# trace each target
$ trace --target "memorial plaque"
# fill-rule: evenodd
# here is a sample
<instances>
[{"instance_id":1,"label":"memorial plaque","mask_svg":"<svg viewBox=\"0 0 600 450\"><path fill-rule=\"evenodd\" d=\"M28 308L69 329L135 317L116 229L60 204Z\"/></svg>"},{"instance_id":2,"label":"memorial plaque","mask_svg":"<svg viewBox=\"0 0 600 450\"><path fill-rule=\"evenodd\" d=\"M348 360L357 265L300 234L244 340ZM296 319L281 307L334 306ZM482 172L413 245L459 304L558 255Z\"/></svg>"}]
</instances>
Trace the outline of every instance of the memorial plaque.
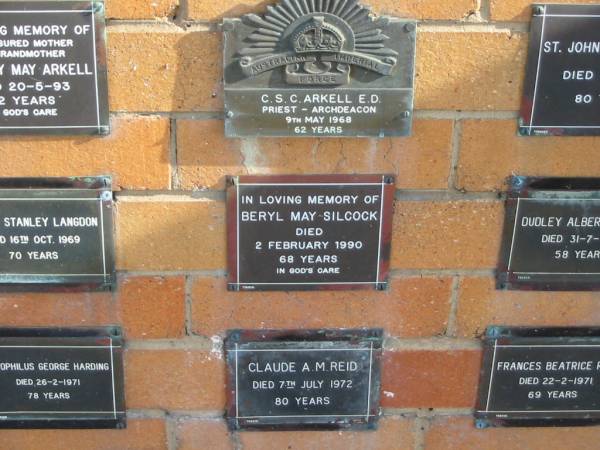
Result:
<instances>
[{"instance_id":1,"label":"memorial plaque","mask_svg":"<svg viewBox=\"0 0 600 450\"><path fill-rule=\"evenodd\" d=\"M380 363L383 331L378 329L362 330L327 330L301 331L297 330L267 331L236 330L229 332L225 343L228 371L228 422L231 429L245 429L368 428L375 428L379 415L380 375Z\"/></svg>"},{"instance_id":2,"label":"memorial plaque","mask_svg":"<svg viewBox=\"0 0 600 450\"><path fill-rule=\"evenodd\" d=\"M521 135L600 135L600 5L574 5L542 4L534 5L527 66L519 130Z\"/></svg>"},{"instance_id":3,"label":"memorial plaque","mask_svg":"<svg viewBox=\"0 0 600 450\"><path fill-rule=\"evenodd\" d=\"M402 136L410 134L412 119L416 21L375 16L370 9L353 0L302 1L282 0L274 5L267 5L264 15L248 14L239 19L225 19L223 26L224 39L225 132L227 137L269 136L368 137Z\"/></svg>"},{"instance_id":4,"label":"memorial plaque","mask_svg":"<svg viewBox=\"0 0 600 450\"><path fill-rule=\"evenodd\" d=\"M109 134L104 13L104 2L68 1L2 1L0 3L0 133L61 134Z\"/></svg>"},{"instance_id":5,"label":"memorial plaque","mask_svg":"<svg viewBox=\"0 0 600 450\"><path fill-rule=\"evenodd\" d=\"M389 263L394 192L394 177L387 175L324 175L320 176L246 176L230 178L227 191L228 217L229 289L235 290L386 289Z\"/></svg>"},{"instance_id":6,"label":"memorial plaque","mask_svg":"<svg viewBox=\"0 0 600 450\"><path fill-rule=\"evenodd\" d=\"M0 286L16 286L32 288L36 285L84 285L91 288L109 289L116 280L113 251L113 204L110 177L95 178L49 179L0 179Z\"/></svg>"},{"instance_id":7,"label":"memorial plaque","mask_svg":"<svg viewBox=\"0 0 600 450\"><path fill-rule=\"evenodd\" d=\"M543 425L569 425L598 423L600 415L600 328L517 328L491 327L486 333L480 389L476 415L478 427L512 425L526 426Z\"/></svg>"},{"instance_id":8,"label":"memorial plaque","mask_svg":"<svg viewBox=\"0 0 600 450\"><path fill-rule=\"evenodd\" d=\"M512 177L506 205L506 214L501 262L498 272L498 287L512 289L567 290L599 290L600 283L600 179L577 179Z\"/></svg>"},{"instance_id":9,"label":"memorial plaque","mask_svg":"<svg viewBox=\"0 0 600 450\"><path fill-rule=\"evenodd\" d=\"M64 329L58 328L0 329L0 428L124 428L126 424L123 387L122 338L120 327L104 328L82 328Z\"/></svg>"}]
</instances>

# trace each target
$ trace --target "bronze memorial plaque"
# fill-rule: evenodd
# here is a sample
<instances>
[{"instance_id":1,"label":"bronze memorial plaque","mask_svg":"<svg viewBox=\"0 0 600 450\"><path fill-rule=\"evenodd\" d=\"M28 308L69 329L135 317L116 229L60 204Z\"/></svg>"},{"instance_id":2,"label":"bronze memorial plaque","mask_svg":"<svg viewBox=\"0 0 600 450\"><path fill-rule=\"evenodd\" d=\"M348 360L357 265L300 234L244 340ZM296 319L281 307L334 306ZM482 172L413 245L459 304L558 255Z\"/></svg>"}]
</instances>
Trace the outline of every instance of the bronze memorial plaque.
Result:
<instances>
[{"instance_id":1,"label":"bronze memorial plaque","mask_svg":"<svg viewBox=\"0 0 600 450\"><path fill-rule=\"evenodd\" d=\"M230 178L227 191L228 220L228 286L230 290L247 291L255 290L368 289L384 290L387 286L392 229L392 218L394 195L394 177L390 175L324 175L302 176L289 175L285 176L244 176Z\"/></svg>"},{"instance_id":2,"label":"bronze memorial plaque","mask_svg":"<svg viewBox=\"0 0 600 450\"><path fill-rule=\"evenodd\" d=\"M10 178L0 179L0 289L46 289L50 286L76 286L98 289L110 289L116 281L113 244L113 201L110 177L92 177L88 178Z\"/></svg>"},{"instance_id":3,"label":"bronze memorial plaque","mask_svg":"<svg viewBox=\"0 0 600 450\"><path fill-rule=\"evenodd\" d=\"M416 29L416 21L374 15L369 8L353 0L282 0L274 5L268 5L263 15L248 14L239 19L224 19L224 42L225 128L227 137L267 136L370 137L403 136L411 133Z\"/></svg>"},{"instance_id":4,"label":"bronze memorial plaque","mask_svg":"<svg viewBox=\"0 0 600 450\"><path fill-rule=\"evenodd\" d=\"M498 270L498 285L499 289L576 290L600 290L600 179L582 178L530 178L517 176L510 179L511 187L506 202L506 210L501 261Z\"/></svg>"},{"instance_id":5,"label":"bronze memorial plaque","mask_svg":"<svg viewBox=\"0 0 600 450\"><path fill-rule=\"evenodd\" d=\"M104 1L12 1L0 0L0 134L109 134L109 116L107 86L107 71L105 41Z\"/></svg>"},{"instance_id":6,"label":"bronze memorial plaque","mask_svg":"<svg viewBox=\"0 0 600 450\"><path fill-rule=\"evenodd\" d=\"M376 427L379 415L381 359L383 340L383 329L334 330L231 330L225 342L228 390L227 419L232 430L270 429L372 429Z\"/></svg>"}]
</instances>

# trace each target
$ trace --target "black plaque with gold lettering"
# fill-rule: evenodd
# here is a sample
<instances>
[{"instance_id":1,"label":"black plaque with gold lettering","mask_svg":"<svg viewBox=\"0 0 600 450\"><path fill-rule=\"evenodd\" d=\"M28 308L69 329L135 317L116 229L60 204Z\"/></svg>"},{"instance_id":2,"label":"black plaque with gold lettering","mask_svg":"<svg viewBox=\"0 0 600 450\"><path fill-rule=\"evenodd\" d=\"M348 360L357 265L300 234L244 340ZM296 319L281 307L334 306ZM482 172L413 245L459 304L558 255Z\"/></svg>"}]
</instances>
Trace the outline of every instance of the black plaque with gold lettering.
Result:
<instances>
[{"instance_id":1,"label":"black plaque with gold lettering","mask_svg":"<svg viewBox=\"0 0 600 450\"><path fill-rule=\"evenodd\" d=\"M104 12L104 1L12 1L0 0L0 133L11 134L109 134Z\"/></svg>"},{"instance_id":2,"label":"black plaque with gold lettering","mask_svg":"<svg viewBox=\"0 0 600 450\"><path fill-rule=\"evenodd\" d=\"M513 177L510 182L511 186L506 203L506 210L502 256L498 274L498 287L512 289L567 290L600 290L600 179L585 179Z\"/></svg>"},{"instance_id":3,"label":"black plaque with gold lettering","mask_svg":"<svg viewBox=\"0 0 600 450\"><path fill-rule=\"evenodd\" d=\"M2 287L29 288L55 286L83 286L91 288L110 289L115 282L113 231L113 201L110 177L93 177L89 178L50 178L46 179L12 178L0 179L0 283Z\"/></svg>"},{"instance_id":4,"label":"black plaque with gold lettering","mask_svg":"<svg viewBox=\"0 0 600 450\"><path fill-rule=\"evenodd\" d=\"M228 397L227 418L231 429L264 429L351 428L375 428L379 415L380 375L380 363L383 331L378 329L362 330L303 330L260 331L238 330L230 331L225 344L228 369Z\"/></svg>"},{"instance_id":5,"label":"black plaque with gold lettering","mask_svg":"<svg viewBox=\"0 0 600 450\"><path fill-rule=\"evenodd\" d=\"M101 328L64 328L0 329L0 428L124 428L126 424L123 387L122 336L120 327Z\"/></svg>"},{"instance_id":6,"label":"black plaque with gold lettering","mask_svg":"<svg viewBox=\"0 0 600 450\"><path fill-rule=\"evenodd\" d=\"M228 215L228 243L229 289L246 291L255 290L365 289L386 289L391 242L394 190L394 177L389 175L329 175L291 176L245 176L230 178L227 193Z\"/></svg>"},{"instance_id":7,"label":"black plaque with gold lettering","mask_svg":"<svg viewBox=\"0 0 600 450\"><path fill-rule=\"evenodd\" d=\"M521 112L519 132L523 136L566 135L600 135L600 5L539 4L533 6L533 12L527 68Z\"/></svg>"},{"instance_id":8,"label":"black plaque with gold lettering","mask_svg":"<svg viewBox=\"0 0 600 450\"><path fill-rule=\"evenodd\" d=\"M486 335L478 401L475 414L478 428L493 426L585 425L600 422L600 392L598 388L600 381L600 328L527 328L489 327Z\"/></svg>"},{"instance_id":9,"label":"black plaque with gold lettering","mask_svg":"<svg viewBox=\"0 0 600 450\"><path fill-rule=\"evenodd\" d=\"M223 24L224 40L225 128L227 137L261 136L378 137L407 135L411 133L416 29L416 21L376 16L368 8L353 0L303 1L282 0L274 5L269 5L263 15L248 14L239 19L226 19Z\"/></svg>"}]
</instances>

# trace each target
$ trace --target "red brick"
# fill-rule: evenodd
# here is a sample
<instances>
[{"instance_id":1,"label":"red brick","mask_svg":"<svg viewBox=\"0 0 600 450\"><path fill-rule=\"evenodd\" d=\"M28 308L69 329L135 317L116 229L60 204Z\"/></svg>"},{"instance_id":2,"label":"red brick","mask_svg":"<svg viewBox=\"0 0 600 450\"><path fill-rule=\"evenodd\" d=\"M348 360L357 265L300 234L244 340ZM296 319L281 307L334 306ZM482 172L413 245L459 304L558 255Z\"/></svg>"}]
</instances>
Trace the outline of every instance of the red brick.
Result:
<instances>
[{"instance_id":1,"label":"red brick","mask_svg":"<svg viewBox=\"0 0 600 450\"><path fill-rule=\"evenodd\" d=\"M221 420L211 420L203 419L188 418L184 419L179 419L176 426L177 444L178 442L177 450L233 450L234 446L232 437L228 430L225 422Z\"/></svg>"},{"instance_id":2,"label":"red brick","mask_svg":"<svg viewBox=\"0 0 600 450\"><path fill-rule=\"evenodd\" d=\"M122 196L117 204L117 264L120 269L133 270L212 270L225 268L225 228L224 203L210 200L197 200L178 197L174 199L165 198L151 201L125 200Z\"/></svg>"},{"instance_id":3,"label":"red brick","mask_svg":"<svg viewBox=\"0 0 600 450\"><path fill-rule=\"evenodd\" d=\"M363 2L372 6L379 15L387 15L425 20L450 20L463 19L473 14L479 9L478 2L473 0L455 0L451 1L443 0L409 0L405 1L389 0L370 0Z\"/></svg>"},{"instance_id":4,"label":"red brick","mask_svg":"<svg viewBox=\"0 0 600 450\"><path fill-rule=\"evenodd\" d=\"M0 431L1 439L1 450L74 450L78 449L93 450L168 450L165 422L161 419L128 419L127 429L97 430L4 430Z\"/></svg>"},{"instance_id":5,"label":"red brick","mask_svg":"<svg viewBox=\"0 0 600 450\"><path fill-rule=\"evenodd\" d=\"M522 91L522 81L525 68L525 59L527 43L527 35L523 33L514 33L507 31L469 31L450 28L448 30L419 30L417 42L416 80L415 105L417 109L486 110L515 110L519 108Z\"/></svg>"},{"instance_id":6,"label":"red brick","mask_svg":"<svg viewBox=\"0 0 600 450\"><path fill-rule=\"evenodd\" d=\"M434 201L397 201L395 206L394 227L392 242L392 267L398 269L428 268L432 269L467 268L491 268L496 267L501 237L503 214L503 204L497 201L454 201L448 202Z\"/></svg>"},{"instance_id":7,"label":"red brick","mask_svg":"<svg viewBox=\"0 0 600 450\"><path fill-rule=\"evenodd\" d=\"M31 177L112 175L115 189L168 189L170 184L169 144L170 138L169 123L168 119L148 116L117 116L111 119L112 130L109 136L102 137L94 136L62 137L42 136L9 136L0 137L1 156L0 161L0 173L5 177Z\"/></svg>"},{"instance_id":8,"label":"red brick","mask_svg":"<svg viewBox=\"0 0 600 450\"><path fill-rule=\"evenodd\" d=\"M382 406L393 408L472 408L475 402L479 377L481 354L479 350L400 350L384 352L382 383Z\"/></svg>"},{"instance_id":9,"label":"red brick","mask_svg":"<svg viewBox=\"0 0 600 450\"><path fill-rule=\"evenodd\" d=\"M126 355L125 381L127 404L128 408L137 409L198 410L200 409L215 410L221 410L225 408L224 364L220 354L207 351L190 349L186 350L173 349L175 350L127 350Z\"/></svg>"},{"instance_id":10,"label":"red brick","mask_svg":"<svg viewBox=\"0 0 600 450\"><path fill-rule=\"evenodd\" d=\"M460 158L458 167L457 188L469 191L503 190L506 186L506 180L510 174L520 174L534 176L566 176L575 177L596 176L600 171L600 160L594 155L600 148L600 138L580 137L530 138L517 136L517 120L467 120L463 124Z\"/></svg>"},{"instance_id":11,"label":"red brick","mask_svg":"<svg viewBox=\"0 0 600 450\"><path fill-rule=\"evenodd\" d=\"M127 339L147 338L145 339L172 338L182 337L185 333L185 277L139 277L122 279L119 288L119 307L125 331Z\"/></svg>"},{"instance_id":12,"label":"red brick","mask_svg":"<svg viewBox=\"0 0 600 450\"><path fill-rule=\"evenodd\" d=\"M490 277L479 277L461 279L457 319L457 328L459 336L472 337L482 335L488 325L525 326L594 326L600 322L600 297L597 293L589 292L546 292L524 291L503 291L495 289L495 280Z\"/></svg>"},{"instance_id":13,"label":"red brick","mask_svg":"<svg viewBox=\"0 0 600 450\"><path fill-rule=\"evenodd\" d=\"M401 189L447 189L450 164L451 144L453 124L451 120L415 120L412 137L379 139L304 139L300 138L278 139L225 139L222 120L177 120L178 159L178 173L182 189L223 189L226 175L264 174L333 173L393 173L397 175L397 187Z\"/></svg>"},{"instance_id":14,"label":"red brick","mask_svg":"<svg viewBox=\"0 0 600 450\"><path fill-rule=\"evenodd\" d=\"M192 293L192 319L194 332L208 336L219 334L230 328L308 328L383 327L389 335L413 337L431 336L443 333L446 327L449 310L451 280L447 278L392 278L389 290L385 292L371 291L346 291L342 292L328 291L300 292L227 292L226 280L221 278L197 278L194 283ZM427 314L423 314L423 308L427 308Z\"/></svg>"},{"instance_id":15,"label":"red brick","mask_svg":"<svg viewBox=\"0 0 600 450\"><path fill-rule=\"evenodd\" d=\"M118 323L116 312L116 305L110 293L102 292L93 293L87 292L59 293L7 293L0 293L0 326L15 326L19 327L36 326L104 326Z\"/></svg>"},{"instance_id":16,"label":"red brick","mask_svg":"<svg viewBox=\"0 0 600 450\"><path fill-rule=\"evenodd\" d=\"M381 418L378 430L374 431L315 431L244 433L240 434L241 443L244 450L280 449L307 450L318 450L322 449L335 450L412 450L416 442L413 435L414 421L395 417Z\"/></svg>"},{"instance_id":17,"label":"red brick","mask_svg":"<svg viewBox=\"0 0 600 450\"><path fill-rule=\"evenodd\" d=\"M597 450L600 437L600 427L585 427L573 428L565 427L551 428L547 427L537 428L491 428L483 430L479 430L474 427L474 420L470 417L441 417L434 420L426 435L425 446L426 450L465 450L469 449L488 450L504 450L508 449L529 450L563 450L567 449L590 450Z\"/></svg>"},{"instance_id":18,"label":"red brick","mask_svg":"<svg viewBox=\"0 0 600 450\"><path fill-rule=\"evenodd\" d=\"M368 4L373 7L374 12L380 15L389 15L421 19L461 19L471 14L478 9L477 4L474 0L455 0L451 1L443 0L411 0L399 2L394 0L368 0ZM225 17L235 17L252 12L258 14L264 13L266 4L273 4L275 1L255 0L246 0L242 2L235 0L222 0L218 2L203 0L189 0L189 14L191 18L199 20L220 20Z\"/></svg>"},{"instance_id":19,"label":"red brick","mask_svg":"<svg viewBox=\"0 0 600 450\"><path fill-rule=\"evenodd\" d=\"M106 18L115 19L125 19L129 20L140 19L162 19L171 17L175 14L178 4L178 0L106 0Z\"/></svg>"},{"instance_id":20,"label":"red brick","mask_svg":"<svg viewBox=\"0 0 600 450\"><path fill-rule=\"evenodd\" d=\"M133 111L137 112L164 111L192 111L219 110L223 109L222 86L222 53L219 33L202 31L183 31L175 26L159 25L120 25L108 27L108 50L109 96L112 111Z\"/></svg>"}]
</instances>

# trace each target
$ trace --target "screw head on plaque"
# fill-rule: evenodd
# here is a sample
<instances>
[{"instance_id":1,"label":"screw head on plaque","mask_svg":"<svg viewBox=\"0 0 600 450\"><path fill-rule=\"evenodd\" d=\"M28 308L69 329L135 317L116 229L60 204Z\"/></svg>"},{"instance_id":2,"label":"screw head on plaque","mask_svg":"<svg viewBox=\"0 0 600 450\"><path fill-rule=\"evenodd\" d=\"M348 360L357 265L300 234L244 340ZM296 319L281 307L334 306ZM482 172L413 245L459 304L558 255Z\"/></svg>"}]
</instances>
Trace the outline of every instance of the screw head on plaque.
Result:
<instances>
[{"instance_id":1,"label":"screw head on plaque","mask_svg":"<svg viewBox=\"0 0 600 450\"><path fill-rule=\"evenodd\" d=\"M411 130L416 29L415 21L373 15L369 8L353 0L325 0L309 1L283 0L269 7L263 15L249 14L239 19L224 19L224 37L225 128L227 137L262 136L376 137L409 135Z\"/></svg>"}]
</instances>

